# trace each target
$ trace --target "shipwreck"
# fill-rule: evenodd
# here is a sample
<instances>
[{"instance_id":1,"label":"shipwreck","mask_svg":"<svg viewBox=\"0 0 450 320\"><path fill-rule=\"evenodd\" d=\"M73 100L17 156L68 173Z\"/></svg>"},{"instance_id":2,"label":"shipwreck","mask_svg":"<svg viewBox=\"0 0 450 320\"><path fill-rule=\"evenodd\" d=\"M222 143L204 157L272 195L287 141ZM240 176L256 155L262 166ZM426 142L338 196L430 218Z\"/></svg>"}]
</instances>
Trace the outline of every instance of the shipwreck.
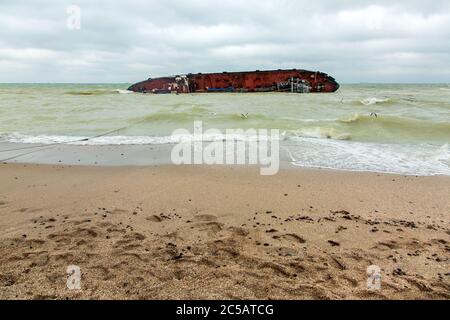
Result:
<instances>
[{"instance_id":1,"label":"shipwreck","mask_svg":"<svg viewBox=\"0 0 450 320\"><path fill-rule=\"evenodd\" d=\"M159 94L179 93L202 93L235 92L241 93L250 92L280 92L303 93L334 92L339 89L339 85L333 77L321 72L296 69L286 70L280 70L237 72L207 73L199 73L149 79L132 85L127 89L135 92Z\"/></svg>"}]
</instances>

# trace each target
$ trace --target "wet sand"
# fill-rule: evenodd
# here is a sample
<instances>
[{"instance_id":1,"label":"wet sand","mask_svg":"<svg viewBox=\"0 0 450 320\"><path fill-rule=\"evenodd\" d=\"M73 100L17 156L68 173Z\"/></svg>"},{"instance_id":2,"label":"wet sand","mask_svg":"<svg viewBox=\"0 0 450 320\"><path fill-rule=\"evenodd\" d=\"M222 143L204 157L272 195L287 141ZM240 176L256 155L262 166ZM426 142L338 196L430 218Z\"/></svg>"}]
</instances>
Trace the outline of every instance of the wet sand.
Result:
<instances>
[{"instance_id":1,"label":"wet sand","mask_svg":"<svg viewBox=\"0 0 450 320\"><path fill-rule=\"evenodd\" d=\"M304 299L450 299L450 177L425 177L285 168L276 176L260 176L258 167L176 167L172 166L110 167L1 164L0 172L0 298L7 299ZM81 290L69 290L66 286L66 269L69 264L81 267ZM367 290L367 268L370 264L381 267L381 290L373 292Z\"/></svg>"}]
</instances>

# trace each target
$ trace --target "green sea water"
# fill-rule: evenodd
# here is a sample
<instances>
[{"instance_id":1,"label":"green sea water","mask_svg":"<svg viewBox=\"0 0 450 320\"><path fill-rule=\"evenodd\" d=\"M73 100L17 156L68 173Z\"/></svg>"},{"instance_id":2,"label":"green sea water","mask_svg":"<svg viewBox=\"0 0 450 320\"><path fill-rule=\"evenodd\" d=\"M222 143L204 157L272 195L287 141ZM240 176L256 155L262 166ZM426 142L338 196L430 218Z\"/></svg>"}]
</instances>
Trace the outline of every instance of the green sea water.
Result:
<instances>
[{"instance_id":1,"label":"green sea water","mask_svg":"<svg viewBox=\"0 0 450 320\"><path fill-rule=\"evenodd\" d=\"M293 165L352 170L362 170L416 174L450 174L450 85L416 85L376 84L342 85L338 92L331 94L298 94L268 93L238 94L232 93L171 95L149 95L126 92L127 84L0 84L0 141L20 143L63 143L108 145L123 144L156 144L177 142L170 136L174 130L184 128L193 131L193 121L202 121L204 129L213 128L222 130L238 128L245 129L253 128L280 129L282 144L289 149ZM89 141L72 142L83 138L100 135L112 131L112 133ZM219 137L204 137L213 140Z\"/></svg>"}]
</instances>

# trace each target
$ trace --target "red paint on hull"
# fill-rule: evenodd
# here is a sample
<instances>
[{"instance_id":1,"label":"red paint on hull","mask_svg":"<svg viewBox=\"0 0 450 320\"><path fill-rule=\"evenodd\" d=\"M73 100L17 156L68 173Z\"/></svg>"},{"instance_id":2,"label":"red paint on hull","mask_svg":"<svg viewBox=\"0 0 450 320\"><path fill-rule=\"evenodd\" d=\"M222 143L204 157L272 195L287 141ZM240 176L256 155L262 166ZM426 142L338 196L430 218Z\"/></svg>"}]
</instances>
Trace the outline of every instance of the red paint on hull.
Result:
<instances>
[{"instance_id":1,"label":"red paint on hull","mask_svg":"<svg viewBox=\"0 0 450 320\"><path fill-rule=\"evenodd\" d=\"M230 72L202 74L190 74L181 76L167 77L151 79L134 84L128 90L147 93L170 93L217 92L296 92L300 93L311 92L334 92L339 89L339 84L330 76L325 73L294 69L292 70L258 71L246 72Z\"/></svg>"}]
</instances>

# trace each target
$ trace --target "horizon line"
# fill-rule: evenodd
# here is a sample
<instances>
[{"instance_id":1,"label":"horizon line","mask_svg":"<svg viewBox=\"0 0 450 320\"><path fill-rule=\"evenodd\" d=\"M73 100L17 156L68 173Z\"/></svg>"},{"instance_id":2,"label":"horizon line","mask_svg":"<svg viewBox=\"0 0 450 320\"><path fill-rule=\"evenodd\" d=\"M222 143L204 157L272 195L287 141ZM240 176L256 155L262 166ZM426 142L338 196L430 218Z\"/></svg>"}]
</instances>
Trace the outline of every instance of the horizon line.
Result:
<instances>
[{"instance_id":1,"label":"horizon line","mask_svg":"<svg viewBox=\"0 0 450 320\"><path fill-rule=\"evenodd\" d=\"M109 85L118 84L132 84L135 82L0 82L0 85L13 84L82 84L86 85L105 84ZM365 84L369 85L376 84L389 84L396 85L400 84L409 85L432 84L439 85L449 85L450 82L370 82L362 81L360 82L339 82L339 84L344 85L350 85Z\"/></svg>"}]
</instances>

